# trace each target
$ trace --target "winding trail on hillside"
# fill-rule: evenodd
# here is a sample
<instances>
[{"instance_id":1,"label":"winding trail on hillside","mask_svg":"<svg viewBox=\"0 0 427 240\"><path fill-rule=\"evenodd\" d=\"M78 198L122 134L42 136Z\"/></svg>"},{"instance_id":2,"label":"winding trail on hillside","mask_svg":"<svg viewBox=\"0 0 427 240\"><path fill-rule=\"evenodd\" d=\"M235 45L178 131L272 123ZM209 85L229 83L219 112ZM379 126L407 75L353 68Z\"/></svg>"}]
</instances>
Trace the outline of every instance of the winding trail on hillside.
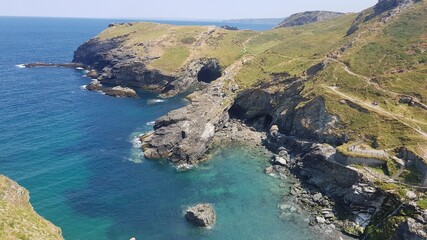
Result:
<instances>
[{"instance_id":1,"label":"winding trail on hillside","mask_svg":"<svg viewBox=\"0 0 427 240\"><path fill-rule=\"evenodd\" d=\"M327 58L326 61L331 61L336 63L340 65L344 71L353 76L357 77L361 79L368 84L373 86L378 90L395 97L400 97L404 95L402 94L388 90L383 88L378 84L371 81L371 78L354 72L344 63L340 61L337 59L331 58ZM413 100L414 101L422 107L422 108L427 109L427 106L421 102L418 98L411 96ZM427 122L424 122L413 119L409 120L420 124L427 125ZM399 117L406 118L402 116L401 116Z\"/></svg>"},{"instance_id":2,"label":"winding trail on hillside","mask_svg":"<svg viewBox=\"0 0 427 240\"><path fill-rule=\"evenodd\" d=\"M394 96L399 96L402 94L399 94L399 93L387 90L381 87L379 84L372 82L371 78L367 77L368 76L361 75L350 70L348 66L344 63L336 59L332 58L327 58L328 61L331 61L336 63L340 65L344 71L348 73L350 75L357 77L361 79L368 84L374 86L376 89Z\"/></svg>"},{"instance_id":3,"label":"winding trail on hillside","mask_svg":"<svg viewBox=\"0 0 427 240\"><path fill-rule=\"evenodd\" d=\"M252 37L248 39L242 44L244 48L244 54L246 54L248 52L247 47L246 43L247 44L254 39L264 34L264 32L261 32L259 35L255 36Z\"/></svg>"},{"instance_id":4,"label":"winding trail on hillside","mask_svg":"<svg viewBox=\"0 0 427 240\"><path fill-rule=\"evenodd\" d=\"M415 122L411 119L409 119L393 113L386 110L378 106L374 106L370 103L368 103L353 96L344 93L337 90L339 88L330 86L326 86L326 88L327 88L337 95L341 96L342 97L347 100L351 101L372 111L385 116L390 117L398 121L408 127L412 129L423 137L427 139L427 133L413 126L409 123L407 121ZM403 120L401 119L405 119L405 121Z\"/></svg>"}]
</instances>

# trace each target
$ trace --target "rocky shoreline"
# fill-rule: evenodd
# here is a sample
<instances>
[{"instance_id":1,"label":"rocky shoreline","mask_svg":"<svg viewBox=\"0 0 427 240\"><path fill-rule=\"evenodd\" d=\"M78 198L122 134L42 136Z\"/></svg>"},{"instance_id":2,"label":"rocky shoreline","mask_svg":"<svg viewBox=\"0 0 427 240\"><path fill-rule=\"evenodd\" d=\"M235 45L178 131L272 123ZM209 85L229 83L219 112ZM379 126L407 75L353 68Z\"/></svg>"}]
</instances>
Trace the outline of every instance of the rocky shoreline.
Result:
<instances>
[{"instance_id":1,"label":"rocky shoreline","mask_svg":"<svg viewBox=\"0 0 427 240\"><path fill-rule=\"evenodd\" d=\"M342 229L348 226L349 230L353 226L352 223L338 220L334 213L333 209L335 205L334 201L321 193L319 190L301 181L299 177L291 173L291 165L295 163L295 159L291 158L283 146L280 152L276 154L267 148L268 137L266 132L257 131L256 129L247 125L236 119L230 119L224 126L224 128L218 131L213 142L211 147L212 151L228 146L241 146L246 147L261 153L265 158L266 163L272 164L265 169L265 174L283 181L282 185L286 186L291 183L288 193L284 194L281 200L278 204L278 209L280 212L280 218L283 222L291 220L294 214L302 216L307 216L305 220L312 230L328 239L356 239L354 236L342 234Z\"/></svg>"}]
</instances>

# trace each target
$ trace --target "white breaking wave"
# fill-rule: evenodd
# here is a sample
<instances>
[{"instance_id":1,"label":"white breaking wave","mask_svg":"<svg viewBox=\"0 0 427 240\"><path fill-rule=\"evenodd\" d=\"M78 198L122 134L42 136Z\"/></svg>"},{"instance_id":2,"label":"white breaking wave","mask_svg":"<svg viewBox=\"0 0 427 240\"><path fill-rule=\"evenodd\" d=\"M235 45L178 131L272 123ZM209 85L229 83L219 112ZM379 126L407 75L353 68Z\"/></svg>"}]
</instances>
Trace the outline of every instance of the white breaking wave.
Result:
<instances>
[{"instance_id":1,"label":"white breaking wave","mask_svg":"<svg viewBox=\"0 0 427 240\"><path fill-rule=\"evenodd\" d=\"M134 163L136 163L138 164L143 162L144 158L144 154L141 148L142 143L140 139L140 138L142 134L138 133L134 133L130 138L130 141L132 145L132 150L131 148L130 156L126 159Z\"/></svg>"},{"instance_id":2,"label":"white breaking wave","mask_svg":"<svg viewBox=\"0 0 427 240\"><path fill-rule=\"evenodd\" d=\"M137 148L139 149L141 147L142 143L140 139L141 135L138 135L134 137L131 140L131 141L133 148Z\"/></svg>"},{"instance_id":3,"label":"white breaking wave","mask_svg":"<svg viewBox=\"0 0 427 240\"><path fill-rule=\"evenodd\" d=\"M147 103L150 104L162 103L166 101L167 100L161 99L151 99L147 100Z\"/></svg>"},{"instance_id":4,"label":"white breaking wave","mask_svg":"<svg viewBox=\"0 0 427 240\"><path fill-rule=\"evenodd\" d=\"M84 68L80 67L76 67L77 70L84 70Z\"/></svg>"},{"instance_id":5,"label":"white breaking wave","mask_svg":"<svg viewBox=\"0 0 427 240\"><path fill-rule=\"evenodd\" d=\"M15 65L15 67L20 68L26 68L24 64L17 64L19 65Z\"/></svg>"},{"instance_id":6,"label":"white breaking wave","mask_svg":"<svg viewBox=\"0 0 427 240\"><path fill-rule=\"evenodd\" d=\"M151 122L147 122L146 125L149 126L154 126L155 125L155 121L149 121Z\"/></svg>"},{"instance_id":7,"label":"white breaking wave","mask_svg":"<svg viewBox=\"0 0 427 240\"><path fill-rule=\"evenodd\" d=\"M79 89L86 90L87 85L83 85L79 87L81 88Z\"/></svg>"}]
</instances>

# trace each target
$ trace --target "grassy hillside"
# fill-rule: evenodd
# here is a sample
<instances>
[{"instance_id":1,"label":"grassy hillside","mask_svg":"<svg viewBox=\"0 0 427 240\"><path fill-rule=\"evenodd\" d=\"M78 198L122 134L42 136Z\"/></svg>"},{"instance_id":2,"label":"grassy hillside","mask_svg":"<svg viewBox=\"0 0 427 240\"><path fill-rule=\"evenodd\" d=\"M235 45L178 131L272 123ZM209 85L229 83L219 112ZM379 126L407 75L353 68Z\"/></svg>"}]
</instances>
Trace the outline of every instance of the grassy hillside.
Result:
<instances>
[{"instance_id":1,"label":"grassy hillside","mask_svg":"<svg viewBox=\"0 0 427 240\"><path fill-rule=\"evenodd\" d=\"M0 239L12 240L17 239L25 240L40 239L51 240L62 239L61 230L37 214L33 209L29 202L29 192L16 183L1 174L0 176Z\"/></svg>"},{"instance_id":2,"label":"grassy hillside","mask_svg":"<svg viewBox=\"0 0 427 240\"><path fill-rule=\"evenodd\" d=\"M405 10L390 20L383 22L383 16L373 16L374 9L369 9L359 16L355 14L346 14L335 19L292 28L281 28L262 32L246 31L229 31L214 27L190 26L175 26L152 23L117 24L107 29L97 37L102 40L113 39L122 39L120 48L130 52L147 64L148 68L155 69L168 74L180 74L192 60L203 58L217 58L224 69L240 59L242 63L240 68L233 68L235 78L241 89L255 88L266 82L275 89L283 88L280 83L275 84L276 76L287 77L296 76L304 80L304 97L308 100L322 95L328 111L338 117L342 126L339 131L345 132L352 141L363 141L378 148L387 150L405 146L424 157L427 146L427 110L422 108L427 102L427 3L422 1ZM312 77L307 73L311 67L324 62L324 67ZM400 101L404 97L410 97L414 104ZM347 33L357 18L357 28Z\"/></svg>"}]
</instances>

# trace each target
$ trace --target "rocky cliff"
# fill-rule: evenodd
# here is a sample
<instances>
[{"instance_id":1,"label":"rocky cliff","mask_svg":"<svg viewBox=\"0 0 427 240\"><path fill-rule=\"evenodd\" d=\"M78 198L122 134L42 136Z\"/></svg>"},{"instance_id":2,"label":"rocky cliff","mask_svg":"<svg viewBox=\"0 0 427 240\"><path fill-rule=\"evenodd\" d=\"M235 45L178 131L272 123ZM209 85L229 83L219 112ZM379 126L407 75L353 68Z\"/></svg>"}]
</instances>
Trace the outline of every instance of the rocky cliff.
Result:
<instances>
[{"instance_id":1,"label":"rocky cliff","mask_svg":"<svg viewBox=\"0 0 427 240\"><path fill-rule=\"evenodd\" d=\"M29 195L28 191L3 175L0 175L0 239L48 239L46 240L62 239L61 230L45 219L37 214L33 209L29 201Z\"/></svg>"},{"instance_id":2,"label":"rocky cliff","mask_svg":"<svg viewBox=\"0 0 427 240\"><path fill-rule=\"evenodd\" d=\"M330 20L341 16L345 13L334 12L328 11L306 11L308 12L298 13L294 14L287 18L276 26L276 28L285 27L301 26L304 25L312 23Z\"/></svg>"}]
</instances>

